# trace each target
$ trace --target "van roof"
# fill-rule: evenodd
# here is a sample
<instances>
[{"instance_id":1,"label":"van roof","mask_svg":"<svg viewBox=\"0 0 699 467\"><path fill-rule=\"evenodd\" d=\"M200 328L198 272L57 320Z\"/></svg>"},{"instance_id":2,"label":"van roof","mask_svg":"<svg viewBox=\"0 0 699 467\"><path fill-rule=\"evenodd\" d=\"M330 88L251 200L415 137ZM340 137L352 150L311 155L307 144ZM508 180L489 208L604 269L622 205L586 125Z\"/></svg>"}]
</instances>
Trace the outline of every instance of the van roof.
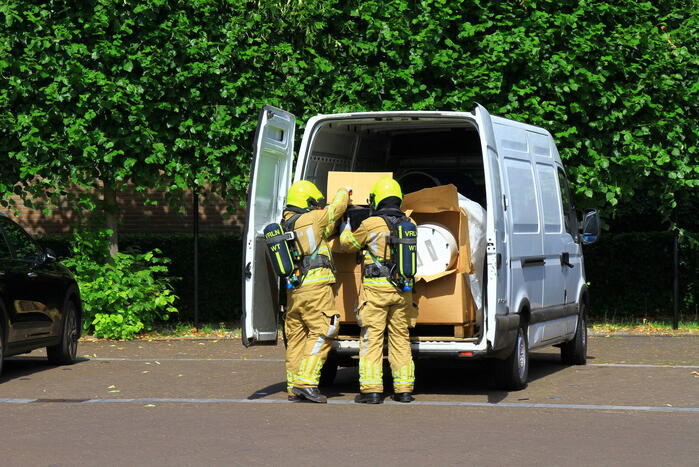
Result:
<instances>
[{"instance_id":1,"label":"van roof","mask_svg":"<svg viewBox=\"0 0 699 467\"><path fill-rule=\"evenodd\" d=\"M441 111L425 111L403 110L401 111L384 111L362 112L339 113L329 114L319 114L314 117L319 118L384 118L407 117L429 117L444 116L448 117L469 116L473 117L475 115L471 112Z\"/></svg>"},{"instance_id":2,"label":"van roof","mask_svg":"<svg viewBox=\"0 0 699 467\"><path fill-rule=\"evenodd\" d=\"M388 119L404 119L408 120L413 119L436 117L459 118L475 118L475 112L445 111L427 111L404 110L400 111L353 112L347 113L323 114L318 114L312 118L315 120L328 119L375 119L379 120ZM521 128L551 136L549 132L545 129L537 126L491 114L491 118L493 122Z\"/></svg>"}]
</instances>

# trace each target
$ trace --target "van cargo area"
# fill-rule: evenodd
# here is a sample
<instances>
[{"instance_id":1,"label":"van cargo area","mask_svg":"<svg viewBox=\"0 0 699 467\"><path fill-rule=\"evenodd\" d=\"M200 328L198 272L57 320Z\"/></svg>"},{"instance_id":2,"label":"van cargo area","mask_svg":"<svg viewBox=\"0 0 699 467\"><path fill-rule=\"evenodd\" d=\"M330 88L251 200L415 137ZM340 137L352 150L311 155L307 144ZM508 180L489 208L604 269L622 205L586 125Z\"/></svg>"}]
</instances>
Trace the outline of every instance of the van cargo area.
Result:
<instances>
[{"instance_id":1,"label":"van cargo area","mask_svg":"<svg viewBox=\"0 0 699 467\"><path fill-rule=\"evenodd\" d=\"M405 195L404 208L409 210L411 194L424 189L454 185L458 194L486 207L485 179L480 137L474 124L465 119L424 117L357 118L333 119L319 125L311 140L302 177L313 182L323 190L328 186L328 172L392 172L394 177L400 184ZM411 331L412 341L450 341L475 342L480 340L483 327L483 311L474 306L467 274L473 273L468 245L468 232L465 219L460 225L458 214L454 212L425 214L418 212L411 214L419 225L436 217L442 225L452 214L450 229L456 237L461 228L463 232L466 253L460 253L460 261L468 263L452 270L452 276L417 282L414 296L421 309L417 324ZM334 250L337 260L339 289L338 306L341 316L339 340L356 340L360 333L353 313L360 280L360 268L354 260L348 267L346 257ZM368 201L353 197L353 205L365 205ZM456 200L456 194L452 188L445 191ZM331 198L335 193L326 193L326 197Z\"/></svg>"}]
</instances>

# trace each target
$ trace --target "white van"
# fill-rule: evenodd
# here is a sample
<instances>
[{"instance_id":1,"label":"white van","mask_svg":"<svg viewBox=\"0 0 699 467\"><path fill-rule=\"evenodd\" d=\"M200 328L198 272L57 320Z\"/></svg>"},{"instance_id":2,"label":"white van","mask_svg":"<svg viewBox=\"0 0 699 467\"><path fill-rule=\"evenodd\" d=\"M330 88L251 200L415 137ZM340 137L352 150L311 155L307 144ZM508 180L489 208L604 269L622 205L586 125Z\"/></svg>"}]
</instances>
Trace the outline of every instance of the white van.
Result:
<instances>
[{"instance_id":1,"label":"white van","mask_svg":"<svg viewBox=\"0 0 699 467\"><path fill-rule=\"evenodd\" d=\"M307 179L324 189L328 171L392 171L406 193L433 184L454 184L460 192L486 209L486 253L482 312L477 315L476 335L464 338L419 333L412 340L414 357L491 358L499 387L519 390L527 385L529 350L551 345L560 346L564 363L585 365L587 340L586 317L590 299L585 279L582 246L599 238L599 218L595 210L585 213L580 223L573 207L564 168L550 133L542 128L491 115L480 104L471 112L394 111L319 115L308 120L293 170L295 116L267 105L262 111L258 123L248 199L248 213L244 239L242 337L244 345L276 344L283 292L267 261L262 230L268 224L280 220L288 187L293 180ZM358 352L358 329L348 328L334 344L334 353L323 372L333 374L338 365L351 365Z\"/></svg>"}]
</instances>

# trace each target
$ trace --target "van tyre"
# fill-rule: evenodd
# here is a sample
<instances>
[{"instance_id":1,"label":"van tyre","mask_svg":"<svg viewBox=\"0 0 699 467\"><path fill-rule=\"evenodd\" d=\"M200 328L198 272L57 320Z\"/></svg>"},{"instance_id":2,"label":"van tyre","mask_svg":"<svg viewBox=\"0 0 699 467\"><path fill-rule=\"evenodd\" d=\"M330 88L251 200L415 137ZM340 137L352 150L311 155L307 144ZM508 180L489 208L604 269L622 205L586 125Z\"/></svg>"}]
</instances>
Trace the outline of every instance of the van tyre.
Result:
<instances>
[{"instance_id":1,"label":"van tyre","mask_svg":"<svg viewBox=\"0 0 699 467\"><path fill-rule=\"evenodd\" d=\"M332 352L328 354L328 357L323 366L321 370L319 382L319 386L323 387L327 387L332 386L336 377L338 369L338 360L336 355Z\"/></svg>"},{"instance_id":2,"label":"van tyre","mask_svg":"<svg viewBox=\"0 0 699 467\"><path fill-rule=\"evenodd\" d=\"M61 365L72 364L76 362L77 346L80 333L78 316L75 305L72 301L68 301L64 311L63 330L60 343L54 346L47 347L47 354L49 362Z\"/></svg>"},{"instance_id":3,"label":"van tyre","mask_svg":"<svg viewBox=\"0 0 699 467\"><path fill-rule=\"evenodd\" d=\"M520 390L526 388L528 377L529 363L528 342L526 329L523 327L519 327L513 350L509 356L503 360L495 360L494 370L494 374L497 387L504 390Z\"/></svg>"},{"instance_id":4,"label":"van tyre","mask_svg":"<svg viewBox=\"0 0 699 467\"><path fill-rule=\"evenodd\" d=\"M561 347L561 358L563 363L569 365L586 365L587 341L587 332L586 311L584 301L581 305L579 318L577 324L575 336L571 341L563 343Z\"/></svg>"}]
</instances>

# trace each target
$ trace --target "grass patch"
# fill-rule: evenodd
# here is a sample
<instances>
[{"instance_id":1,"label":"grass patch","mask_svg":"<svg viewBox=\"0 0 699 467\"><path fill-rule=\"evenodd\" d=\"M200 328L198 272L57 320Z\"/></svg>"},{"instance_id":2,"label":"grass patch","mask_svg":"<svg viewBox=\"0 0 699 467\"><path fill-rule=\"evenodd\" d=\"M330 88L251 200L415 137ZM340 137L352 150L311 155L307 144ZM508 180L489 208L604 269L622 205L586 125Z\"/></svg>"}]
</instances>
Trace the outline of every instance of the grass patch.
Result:
<instances>
[{"instance_id":1,"label":"grass patch","mask_svg":"<svg viewBox=\"0 0 699 467\"><path fill-rule=\"evenodd\" d=\"M179 322L175 323L162 324L156 327L153 331L139 334L135 339L156 339L179 338L241 338L241 329L239 323L227 323L223 322L215 323L201 323L197 329L192 322Z\"/></svg>"},{"instance_id":2,"label":"grass patch","mask_svg":"<svg viewBox=\"0 0 699 467\"><path fill-rule=\"evenodd\" d=\"M603 333L625 333L643 335L699 335L699 321L679 321L677 330L672 329L672 318L657 319L637 318L623 318L612 320L591 319L590 326L594 332Z\"/></svg>"}]
</instances>

